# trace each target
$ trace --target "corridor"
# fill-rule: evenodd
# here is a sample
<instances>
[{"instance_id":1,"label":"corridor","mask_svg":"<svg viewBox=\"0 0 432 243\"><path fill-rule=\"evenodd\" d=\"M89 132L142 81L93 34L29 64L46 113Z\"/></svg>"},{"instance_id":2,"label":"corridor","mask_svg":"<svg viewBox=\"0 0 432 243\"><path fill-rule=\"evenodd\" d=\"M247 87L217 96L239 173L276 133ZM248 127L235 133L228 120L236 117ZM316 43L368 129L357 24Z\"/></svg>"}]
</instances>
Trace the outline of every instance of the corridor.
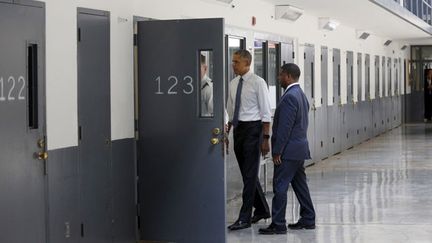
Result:
<instances>
[{"instance_id":1,"label":"corridor","mask_svg":"<svg viewBox=\"0 0 432 243\"><path fill-rule=\"evenodd\" d=\"M363 143L353 148L307 168L309 184L317 215L317 226L315 230L288 231L288 235L266 236L258 235L258 229L267 224L263 221L249 229L236 232L228 232L228 242L234 243L241 242L285 242L296 243L300 242L333 243L360 243L364 242L383 243L413 242L417 243L432 242L432 138L432 125L417 124L419 125L404 125ZM292 192L290 187L288 202L287 215L288 222L297 221L298 203L292 204ZM229 211L228 220L235 220L230 212L237 212L239 201L235 200L228 205ZM272 196L269 191L267 198L270 204Z\"/></svg>"}]
</instances>

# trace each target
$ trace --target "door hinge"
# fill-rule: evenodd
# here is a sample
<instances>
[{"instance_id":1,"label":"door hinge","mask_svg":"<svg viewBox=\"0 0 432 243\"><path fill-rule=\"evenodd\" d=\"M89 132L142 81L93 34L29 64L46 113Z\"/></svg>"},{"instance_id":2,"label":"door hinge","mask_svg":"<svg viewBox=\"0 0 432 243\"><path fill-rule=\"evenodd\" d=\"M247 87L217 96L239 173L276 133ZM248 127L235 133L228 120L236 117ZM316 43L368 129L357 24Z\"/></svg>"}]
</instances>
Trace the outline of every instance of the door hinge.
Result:
<instances>
[{"instance_id":1,"label":"door hinge","mask_svg":"<svg viewBox=\"0 0 432 243\"><path fill-rule=\"evenodd\" d=\"M292 52L292 58L295 59L295 52Z\"/></svg>"},{"instance_id":2,"label":"door hinge","mask_svg":"<svg viewBox=\"0 0 432 243\"><path fill-rule=\"evenodd\" d=\"M81 141L82 139L82 128L80 125L78 128L78 140Z\"/></svg>"},{"instance_id":3,"label":"door hinge","mask_svg":"<svg viewBox=\"0 0 432 243\"><path fill-rule=\"evenodd\" d=\"M138 140L139 138L139 133L138 128L139 124L137 119L135 119L134 122L135 140Z\"/></svg>"},{"instance_id":4,"label":"door hinge","mask_svg":"<svg viewBox=\"0 0 432 243\"><path fill-rule=\"evenodd\" d=\"M78 28L77 31L77 39L79 43L81 40L81 28Z\"/></svg>"},{"instance_id":5,"label":"door hinge","mask_svg":"<svg viewBox=\"0 0 432 243\"><path fill-rule=\"evenodd\" d=\"M133 45L136 46L137 46L137 40L138 42L137 38L137 34L134 34L133 37Z\"/></svg>"},{"instance_id":6,"label":"door hinge","mask_svg":"<svg viewBox=\"0 0 432 243\"><path fill-rule=\"evenodd\" d=\"M335 57L333 55L332 60L334 63L335 61Z\"/></svg>"},{"instance_id":7,"label":"door hinge","mask_svg":"<svg viewBox=\"0 0 432 243\"><path fill-rule=\"evenodd\" d=\"M81 223L81 237L84 237L84 225L85 224Z\"/></svg>"},{"instance_id":8,"label":"door hinge","mask_svg":"<svg viewBox=\"0 0 432 243\"><path fill-rule=\"evenodd\" d=\"M306 59L306 51L304 54L304 59Z\"/></svg>"},{"instance_id":9,"label":"door hinge","mask_svg":"<svg viewBox=\"0 0 432 243\"><path fill-rule=\"evenodd\" d=\"M320 59L322 62L323 58L323 55L320 55Z\"/></svg>"},{"instance_id":10,"label":"door hinge","mask_svg":"<svg viewBox=\"0 0 432 243\"><path fill-rule=\"evenodd\" d=\"M137 223L137 228L140 229L140 204L138 204L140 203L136 204L136 209Z\"/></svg>"}]
</instances>

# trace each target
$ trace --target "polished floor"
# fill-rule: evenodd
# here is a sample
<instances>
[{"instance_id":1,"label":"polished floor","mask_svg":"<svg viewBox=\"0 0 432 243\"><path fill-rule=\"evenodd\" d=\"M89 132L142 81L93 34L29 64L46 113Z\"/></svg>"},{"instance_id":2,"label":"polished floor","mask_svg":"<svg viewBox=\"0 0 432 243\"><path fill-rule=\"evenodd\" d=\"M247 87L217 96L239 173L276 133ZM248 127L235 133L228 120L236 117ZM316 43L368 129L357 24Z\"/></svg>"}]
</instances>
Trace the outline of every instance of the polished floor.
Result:
<instances>
[{"instance_id":1,"label":"polished floor","mask_svg":"<svg viewBox=\"0 0 432 243\"><path fill-rule=\"evenodd\" d=\"M288 231L287 235L269 236L258 235L258 229L267 223L263 221L249 229L227 233L228 243L248 242L331 243L408 243L419 243L432 242L432 125L418 124L399 127L387 133L363 143L349 150L307 168L309 184L317 215L315 230ZM293 203L293 196L290 188L288 201L287 220L291 222L298 220L298 202ZM229 202L227 215L229 224L236 219L240 202L238 198ZM270 206L272 194L268 193L267 198Z\"/></svg>"}]
</instances>

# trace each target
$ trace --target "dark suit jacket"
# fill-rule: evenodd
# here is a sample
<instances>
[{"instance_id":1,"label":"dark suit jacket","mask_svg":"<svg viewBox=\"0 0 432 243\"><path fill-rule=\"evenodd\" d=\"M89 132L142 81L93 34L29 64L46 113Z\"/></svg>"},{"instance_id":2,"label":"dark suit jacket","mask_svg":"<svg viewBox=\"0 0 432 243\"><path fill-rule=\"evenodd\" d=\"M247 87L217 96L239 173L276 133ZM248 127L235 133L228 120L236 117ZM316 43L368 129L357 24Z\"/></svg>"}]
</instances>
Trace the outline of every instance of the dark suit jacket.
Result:
<instances>
[{"instance_id":1,"label":"dark suit jacket","mask_svg":"<svg viewBox=\"0 0 432 243\"><path fill-rule=\"evenodd\" d=\"M302 160L311 159L309 147L307 138L308 120L309 104L305 95L298 84L289 88L282 97L275 111L272 132L272 155L281 155L282 159L287 160Z\"/></svg>"}]
</instances>

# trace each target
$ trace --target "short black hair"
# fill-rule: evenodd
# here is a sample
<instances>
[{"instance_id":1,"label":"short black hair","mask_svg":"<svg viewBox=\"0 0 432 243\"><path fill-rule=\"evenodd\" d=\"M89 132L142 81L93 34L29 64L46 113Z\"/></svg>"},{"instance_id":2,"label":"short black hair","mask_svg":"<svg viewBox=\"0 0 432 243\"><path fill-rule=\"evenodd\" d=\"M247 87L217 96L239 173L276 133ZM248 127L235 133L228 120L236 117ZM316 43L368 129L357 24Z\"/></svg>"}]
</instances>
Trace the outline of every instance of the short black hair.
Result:
<instances>
[{"instance_id":1,"label":"short black hair","mask_svg":"<svg viewBox=\"0 0 432 243\"><path fill-rule=\"evenodd\" d=\"M293 63L286 63L288 64L284 64L281 68L281 72L291 75L294 80L298 81L299 78L301 74L300 68L295 64Z\"/></svg>"},{"instance_id":2,"label":"short black hair","mask_svg":"<svg viewBox=\"0 0 432 243\"><path fill-rule=\"evenodd\" d=\"M236 51L235 50L234 55L238 55L242 58L246 59L249 63L250 65L252 62L252 58L251 54L248 50L242 49Z\"/></svg>"}]
</instances>

